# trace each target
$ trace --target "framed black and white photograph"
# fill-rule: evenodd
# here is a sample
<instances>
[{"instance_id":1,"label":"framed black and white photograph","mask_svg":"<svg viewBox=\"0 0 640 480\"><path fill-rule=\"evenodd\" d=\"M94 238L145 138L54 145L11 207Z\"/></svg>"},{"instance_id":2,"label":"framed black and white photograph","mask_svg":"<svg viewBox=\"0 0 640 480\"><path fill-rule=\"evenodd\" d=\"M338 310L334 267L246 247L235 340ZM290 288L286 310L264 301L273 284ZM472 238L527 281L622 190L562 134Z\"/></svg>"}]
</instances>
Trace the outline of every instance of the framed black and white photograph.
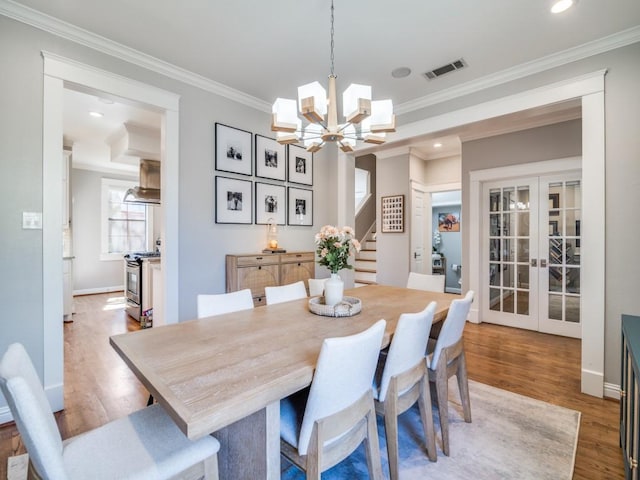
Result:
<instances>
[{"instance_id":1,"label":"framed black and white photograph","mask_svg":"<svg viewBox=\"0 0 640 480\"><path fill-rule=\"evenodd\" d=\"M281 145L274 139L269 138L256 134L255 137L255 150L256 176L271 179L284 181L286 178L286 154L285 145Z\"/></svg>"},{"instance_id":2,"label":"framed black and white photograph","mask_svg":"<svg viewBox=\"0 0 640 480\"><path fill-rule=\"evenodd\" d=\"M222 223L247 224L252 224L252 209L253 205L252 194L252 181L216 176L216 194L215 223Z\"/></svg>"},{"instance_id":3,"label":"framed black and white photograph","mask_svg":"<svg viewBox=\"0 0 640 480\"><path fill-rule=\"evenodd\" d=\"M265 183L255 182L255 209L256 213L255 224L268 224L271 217L278 225L286 225L286 191L285 186L269 184Z\"/></svg>"},{"instance_id":4,"label":"framed black and white photograph","mask_svg":"<svg viewBox=\"0 0 640 480\"><path fill-rule=\"evenodd\" d=\"M296 145L288 145L288 181L290 182L307 185L313 185L313 154L301 147Z\"/></svg>"},{"instance_id":5,"label":"framed black and white photograph","mask_svg":"<svg viewBox=\"0 0 640 480\"><path fill-rule=\"evenodd\" d=\"M313 191L311 190L288 187L288 225L292 225L313 226Z\"/></svg>"},{"instance_id":6,"label":"framed black and white photograph","mask_svg":"<svg viewBox=\"0 0 640 480\"><path fill-rule=\"evenodd\" d=\"M222 124L216 122L215 127L215 170L248 175L252 175L252 133Z\"/></svg>"}]
</instances>

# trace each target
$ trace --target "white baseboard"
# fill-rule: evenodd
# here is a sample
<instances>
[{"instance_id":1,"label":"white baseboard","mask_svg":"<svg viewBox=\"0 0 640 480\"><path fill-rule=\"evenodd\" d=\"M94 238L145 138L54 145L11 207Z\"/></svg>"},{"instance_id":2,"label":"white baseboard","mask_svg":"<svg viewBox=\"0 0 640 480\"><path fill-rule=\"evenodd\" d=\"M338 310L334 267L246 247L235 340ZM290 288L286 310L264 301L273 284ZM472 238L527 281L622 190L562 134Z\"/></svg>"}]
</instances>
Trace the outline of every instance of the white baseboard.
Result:
<instances>
[{"instance_id":1,"label":"white baseboard","mask_svg":"<svg viewBox=\"0 0 640 480\"><path fill-rule=\"evenodd\" d=\"M590 395L600 398L603 398L604 388L604 377L603 373L582 369L581 378L581 392Z\"/></svg>"},{"instance_id":2,"label":"white baseboard","mask_svg":"<svg viewBox=\"0 0 640 480\"><path fill-rule=\"evenodd\" d=\"M45 393L53 412L57 412L64 409L64 404L63 395L64 387L62 383L45 388ZM0 425L13 421L13 416L8 406L2 406L0 409Z\"/></svg>"},{"instance_id":3,"label":"white baseboard","mask_svg":"<svg viewBox=\"0 0 640 480\"><path fill-rule=\"evenodd\" d=\"M616 384L605 382L604 385L604 395L605 397L620 400L620 386Z\"/></svg>"},{"instance_id":4,"label":"white baseboard","mask_svg":"<svg viewBox=\"0 0 640 480\"><path fill-rule=\"evenodd\" d=\"M480 320L479 312L477 308L473 308L473 305L471 309L467 318L469 322L477 324L482 323Z\"/></svg>"},{"instance_id":5,"label":"white baseboard","mask_svg":"<svg viewBox=\"0 0 640 480\"><path fill-rule=\"evenodd\" d=\"M74 296L79 295L85 295L105 293L109 293L121 291L124 291L124 285L118 285L120 286L102 287L88 289L84 289L74 290L73 293Z\"/></svg>"},{"instance_id":6,"label":"white baseboard","mask_svg":"<svg viewBox=\"0 0 640 480\"><path fill-rule=\"evenodd\" d=\"M459 288L446 287L445 289L445 293L461 294L461 289Z\"/></svg>"}]
</instances>

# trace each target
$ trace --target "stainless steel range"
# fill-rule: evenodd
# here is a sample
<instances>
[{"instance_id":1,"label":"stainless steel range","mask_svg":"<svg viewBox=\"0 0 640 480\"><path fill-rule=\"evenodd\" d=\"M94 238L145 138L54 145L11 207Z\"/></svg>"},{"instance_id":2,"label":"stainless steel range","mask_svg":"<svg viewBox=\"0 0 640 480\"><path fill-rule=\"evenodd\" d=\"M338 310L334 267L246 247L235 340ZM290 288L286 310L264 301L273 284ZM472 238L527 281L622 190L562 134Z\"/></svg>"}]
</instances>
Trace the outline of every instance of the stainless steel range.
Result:
<instances>
[{"instance_id":1,"label":"stainless steel range","mask_svg":"<svg viewBox=\"0 0 640 480\"><path fill-rule=\"evenodd\" d=\"M160 258L160 252L132 252L124 256L125 266L125 287L126 305L125 309L128 314L133 317L136 321L140 321L144 305L148 303L147 299L143 299L143 275L142 273L143 259L148 258Z\"/></svg>"}]
</instances>

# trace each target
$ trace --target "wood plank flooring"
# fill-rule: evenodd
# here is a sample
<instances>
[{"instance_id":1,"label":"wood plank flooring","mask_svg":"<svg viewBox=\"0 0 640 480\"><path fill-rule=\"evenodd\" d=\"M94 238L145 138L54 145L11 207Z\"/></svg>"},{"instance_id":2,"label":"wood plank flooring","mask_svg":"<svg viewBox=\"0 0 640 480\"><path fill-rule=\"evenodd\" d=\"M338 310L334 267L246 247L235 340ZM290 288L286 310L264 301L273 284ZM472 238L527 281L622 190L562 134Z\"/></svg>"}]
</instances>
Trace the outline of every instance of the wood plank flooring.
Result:
<instances>
[{"instance_id":1,"label":"wood plank flooring","mask_svg":"<svg viewBox=\"0 0 640 480\"><path fill-rule=\"evenodd\" d=\"M621 453L618 441L619 406L617 401L598 399L579 393L580 375L580 341L572 339L487 324L467 324L465 331L465 344L469 377L478 381L555 404L581 411L582 415L574 480L624 479ZM65 411L55 415L64 438L79 434L144 407L149 395L107 342L110 335L139 329L139 325L124 313L122 293L75 297L74 322L64 325L65 353ZM0 426L0 479L6 478L7 457L25 452L14 424Z\"/></svg>"}]
</instances>

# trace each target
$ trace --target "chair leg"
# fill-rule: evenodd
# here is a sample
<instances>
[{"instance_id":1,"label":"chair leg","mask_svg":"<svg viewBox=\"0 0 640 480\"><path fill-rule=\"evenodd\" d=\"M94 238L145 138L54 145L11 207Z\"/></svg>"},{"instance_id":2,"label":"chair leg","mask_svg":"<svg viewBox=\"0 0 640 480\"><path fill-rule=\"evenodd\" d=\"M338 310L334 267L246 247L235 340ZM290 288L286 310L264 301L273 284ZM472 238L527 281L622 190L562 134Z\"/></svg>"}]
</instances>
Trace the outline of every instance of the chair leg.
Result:
<instances>
[{"instance_id":1,"label":"chair leg","mask_svg":"<svg viewBox=\"0 0 640 480\"><path fill-rule=\"evenodd\" d=\"M420 385L420 396L418 400L419 408L425 436L426 447L429 460L434 462L437 461L437 453L435 441L435 432L432 411L432 405L428 378L426 374ZM387 442L389 442L389 438L387 435Z\"/></svg>"},{"instance_id":2,"label":"chair leg","mask_svg":"<svg viewBox=\"0 0 640 480\"><path fill-rule=\"evenodd\" d=\"M457 360L458 364L456 374L463 411L465 422L470 423L472 422L471 415L470 400L468 386L468 381L465 356L464 351L459 356Z\"/></svg>"},{"instance_id":3,"label":"chair leg","mask_svg":"<svg viewBox=\"0 0 640 480\"><path fill-rule=\"evenodd\" d=\"M204 480L219 480L218 462L217 453L204 460Z\"/></svg>"},{"instance_id":4,"label":"chair leg","mask_svg":"<svg viewBox=\"0 0 640 480\"><path fill-rule=\"evenodd\" d=\"M436 389L438 401L438 406L443 446L443 453L447 456L449 456L448 414L448 387L447 364L447 358L446 357L441 357L436 370Z\"/></svg>"},{"instance_id":5,"label":"chair leg","mask_svg":"<svg viewBox=\"0 0 640 480\"><path fill-rule=\"evenodd\" d=\"M381 460L379 445L379 441L377 433L377 426L375 409L373 404L373 400L371 400L371 407L367 417L367 435L365 439L365 449L367 453L367 461L369 473L372 480L383 480Z\"/></svg>"},{"instance_id":6,"label":"chair leg","mask_svg":"<svg viewBox=\"0 0 640 480\"><path fill-rule=\"evenodd\" d=\"M398 434L398 426L397 419L398 415L397 408L397 395L393 392L389 391L384 403L384 422L386 438L390 476L391 480L399 480L399 457Z\"/></svg>"}]
</instances>

